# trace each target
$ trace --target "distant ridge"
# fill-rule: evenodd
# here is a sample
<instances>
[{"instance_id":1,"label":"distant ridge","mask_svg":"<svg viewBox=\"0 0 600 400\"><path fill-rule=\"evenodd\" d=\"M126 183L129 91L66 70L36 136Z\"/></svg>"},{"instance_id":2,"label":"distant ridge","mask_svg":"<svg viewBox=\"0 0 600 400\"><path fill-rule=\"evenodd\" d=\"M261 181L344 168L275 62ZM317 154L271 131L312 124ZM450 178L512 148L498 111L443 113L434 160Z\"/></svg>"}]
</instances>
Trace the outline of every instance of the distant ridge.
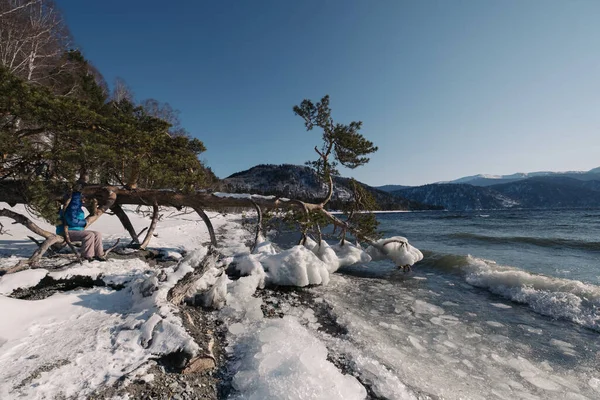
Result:
<instances>
[{"instance_id":1,"label":"distant ridge","mask_svg":"<svg viewBox=\"0 0 600 400\"><path fill-rule=\"evenodd\" d=\"M481 174L469 176L446 182L437 182L440 183L448 183L452 184L461 183L465 183L477 186L489 186L504 183L508 183L535 177L549 176L554 177L566 177L581 180L596 180L600 179L600 167L585 171L573 171L559 172L543 171L524 173L521 172L508 175L491 175Z\"/></svg>"},{"instance_id":2,"label":"distant ridge","mask_svg":"<svg viewBox=\"0 0 600 400\"><path fill-rule=\"evenodd\" d=\"M247 170L235 173L221 181L222 189L233 192L249 192L257 194L272 195L314 202L323 200L327 193L327 185L320 181L315 171L308 167L288 164L277 165L269 164L260 164ZM420 210L434 208L399 196L394 196L389 193L359 182L364 187L372 194L381 210ZM342 204L350 199L352 195L350 179L342 177L334 177L334 191L330 205L330 209L340 209Z\"/></svg>"},{"instance_id":3,"label":"distant ridge","mask_svg":"<svg viewBox=\"0 0 600 400\"><path fill-rule=\"evenodd\" d=\"M377 188L358 182L373 195L379 206L379 210L415 210L442 209L459 211L520 208L535 209L562 208L600 208L600 167L586 172L571 171L567 172L544 172L520 173L499 176L479 175L461 178L448 183L438 183L414 187L395 185L387 185ZM221 181L222 190L234 192L246 192L292 198L313 202L320 201L326 196L327 188L326 183L320 182L315 172L306 166L261 164L244 171L233 174ZM334 180L334 191L329 209L340 209L342 204L352 197L350 179L337 176Z\"/></svg>"},{"instance_id":4,"label":"distant ridge","mask_svg":"<svg viewBox=\"0 0 600 400\"><path fill-rule=\"evenodd\" d=\"M391 192L403 189L408 188L411 186L397 185L382 185L384 186L379 186L374 188L387 192Z\"/></svg>"},{"instance_id":5,"label":"distant ridge","mask_svg":"<svg viewBox=\"0 0 600 400\"><path fill-rule=\"evenodd\" d=\"M562 177L567 177L584 181L593 180L600 180L600 166L587 171L570 171L562 172L542 171L525 173L521 172L505 175L480 174L458 178L454 180L436 182L433 184L469 184L475 186L489 186L504 183L508 183L535 177L545 176ZM377 189L390 192L412 187L403 185L388 184L376 187Z\"/></svg>"},{"instance_id":6,"label":"distant ridge","mask_svg":"<svg viewBox=\"0 0 600 400\"><path fill-rule=\"evenodd\" d=\"M392 192L392 194L423 203L440 206L448 210L462 211L488 209L524 208L529 209L570 208L600 208L600 175L594 174L599 179L593 180L585 180L572 178L563 174L555 175L537 176L486 186L479 186L463 183L440 183L408 188Z\"/></svg>"}]
</instances>

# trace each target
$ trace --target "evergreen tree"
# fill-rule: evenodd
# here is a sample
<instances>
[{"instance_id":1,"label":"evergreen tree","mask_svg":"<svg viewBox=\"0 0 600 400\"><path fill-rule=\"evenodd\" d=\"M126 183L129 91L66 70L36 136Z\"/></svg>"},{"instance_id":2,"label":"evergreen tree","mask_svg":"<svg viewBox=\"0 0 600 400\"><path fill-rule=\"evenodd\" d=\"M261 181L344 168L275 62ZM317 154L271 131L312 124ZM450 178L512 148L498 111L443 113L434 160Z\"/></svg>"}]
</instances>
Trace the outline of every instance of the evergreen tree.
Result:
<instances>
[{"instance_id":1,"label":"evergreen tree","mask_svg":"<svg viewBox=\"0 0 600 400\"><path fill-rule=\"evenodd\" d=\"M348 124L335 123L331 115L328 94L316 103L305 99L300 105L293 108L294 113L302 118L308 132L316 127L322 129L322 143L320 149L315 145L315 151L319 157L316 161L310 161L306 164L313 168L321 179L328 184L328 193L325 199L320 204L322 208L331 200L333 193L333 176L339 175L337 164L353 169L368 163L368 155L379 149L359 132L363 123L354 121ZM373 199L364 189L354 181L354 201L349 207L353 210L347 224L353 224L355 229L365 229L364 237L372 236L376 230L377 222L374 217L365 215L361 216L355 212L360 209L365 210L372 206ZM320 228L323 224L321 213L309 213L301 218L297 218L304 234L310 230L316 231L320 237ZM343 229L342 240L346 237L347 229Z\"/></svg>"}]
</instances>

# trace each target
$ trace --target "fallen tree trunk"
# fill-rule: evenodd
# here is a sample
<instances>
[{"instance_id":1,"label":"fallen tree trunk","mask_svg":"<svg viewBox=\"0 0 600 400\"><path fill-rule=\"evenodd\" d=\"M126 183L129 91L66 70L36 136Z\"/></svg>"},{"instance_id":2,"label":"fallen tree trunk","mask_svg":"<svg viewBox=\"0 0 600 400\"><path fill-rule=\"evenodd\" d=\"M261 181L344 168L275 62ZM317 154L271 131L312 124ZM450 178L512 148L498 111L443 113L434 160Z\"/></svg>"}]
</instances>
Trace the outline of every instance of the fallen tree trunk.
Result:
<instances>
[{"instance_id":1,"label":"fallen tree trunk","mask_svg":"<svg viewBox=\"0 0 600 400\"><path fill-rule=\"evenodd\" d=\"M191 297L195 294L194 285L205 273L208 270L217 264L220 255L213 247L207 254L197 267L195 267L193 271L187 274L168 292L167 299L174 304L177 305L181 304L187 297Z\"/></svg>"},{"instance_id":2,"label":"fallen tree trunk","mask_svg":"<svg viewBox=\"0 0 600 400\"><path fill-rule=\"evenodd\" d=\"M197 211L205 223L209 220L203 216L205 210L222 211L233 209L255 208L256 204L263 209L297 209L306 213L315 211L325 216L330 223L358 236L368 242L373 242L370 238L362 236L359 231L353 230L348 224L334 216L324 208L323 204L314 204L301 201L279 198L272 196L246 195L201 192L191 193L183 193L170 190L136 189L129 189L117 186L107 186L92 185L83 187L82 191L85 197L99 199L99 204L103 204L99 211L100 214L114 205L151 205L156 203L160 206L172 206L178 208L189 207ZM22 195L23 189L21 182L0 182L0 202L6 202L10 204L26 203L26 198ZM63 193L55 193L56 198L60 199ZM216 242L213 231L210 240Z\"/></svg>"},{"instance_id":3,"label":"fallen tree trunk","mask_svg":"<svg viewBox=\"0 0 600 400\"><path fill-rule=\"evenodd\" d=\"M138 189L129 189L117 186L109 186L91 185L83 188L82 192L85 197L97 199L102 206L98 208L95 214L87 217L88 225L98 219L107 209L114 208L118 209L123 205L145 205L170 206L178 208L189 207L195 210L206 224L213 247L218 245L210 218L206 215L205 210L221 211L250 208L267 210L274 209L292 210L296 209L306 214L313 212L321 214L329 223L350 233L361 240L381 248L373 239L365 236L358 230L336 217L324 208L324 204L314 204L301 201L279 198L272 196L247 195L203 192L189 193L183 193L170 190ZM6 202L10 204L26 203L23 183L16 181L0 182L0 202ZM17 222L22 223L35 233L48 239L52 234L43 230L35 225L27 218L17 214ZM8 216L13 211L0 209L0 216ZM62 194L57 191L55 195L57 199L61 199Z\"/></svg>"}]
</instances>

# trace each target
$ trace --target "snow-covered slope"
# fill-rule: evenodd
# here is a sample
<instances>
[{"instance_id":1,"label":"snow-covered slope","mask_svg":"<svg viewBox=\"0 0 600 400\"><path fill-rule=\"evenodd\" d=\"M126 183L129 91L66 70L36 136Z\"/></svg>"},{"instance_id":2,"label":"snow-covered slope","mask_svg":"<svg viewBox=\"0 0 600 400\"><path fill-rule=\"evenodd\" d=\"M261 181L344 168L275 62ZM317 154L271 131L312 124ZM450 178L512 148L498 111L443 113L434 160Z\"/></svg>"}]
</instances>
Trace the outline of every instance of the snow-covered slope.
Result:
<instances>
[{"instance_id":1,"label":"snow-covered slope","mask_svg":"<svg viewBox=\"0 0 600 400\"><path fill-rule=\"evenodd\" d=\"M289 165L284 164L280 165L261 164L247 170L236 173L223 180L227 189L243 192L249 192L261 194L272 194L284 197L309 200L322 199L327 195L327 186L325 182L320 182L316 173L310 168L305 166ZM347 200L351 198L352 194L351 190L343 185L334 185L333 199Z\"/></svg>"},{"instance_id":2,"label":"snow-covered slope","mask_svg":"<svg viewBox=\"0 0 600 400\"><path fill-rule=\"evenodd\" d=\"M566 177L585 181L590 180L600 180L600 167L585 171L571 171L561 172L543 171L524 173L521 172L507 175L499 175L479 174L460 178L446 182L438 182L441 183L464 183L479 186L488 186L505 183L508 183L535 177Z\"/></svg>"}]
</instances>

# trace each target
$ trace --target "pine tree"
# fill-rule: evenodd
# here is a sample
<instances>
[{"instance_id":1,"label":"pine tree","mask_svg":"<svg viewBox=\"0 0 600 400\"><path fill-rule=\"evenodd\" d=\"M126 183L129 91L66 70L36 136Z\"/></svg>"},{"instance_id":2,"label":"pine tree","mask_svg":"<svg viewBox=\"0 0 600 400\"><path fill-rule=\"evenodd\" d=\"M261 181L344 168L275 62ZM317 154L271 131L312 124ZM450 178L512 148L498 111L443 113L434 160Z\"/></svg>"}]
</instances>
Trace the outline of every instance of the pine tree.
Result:
<instances>
[{"instance_id":1,"label":"pine tree","mask_svg":"<svg viewBox=\"0 0 600 400\"><path fill-rule=\"evenodd\" d=\"M347 125L334 122L329 104L329 96L327 95L315 104L309 100L304 100L300 105L293 108L295 114L303 118L307 132L316 127L322 129L322 143L320 149L315 145L315 151L319 156L317 160L305 163L314 169L322 181L326 182L328 186L328 192L326 197L319 205L324 208L331 199L333 194L333 176L338 176L337 164L352 169L363 165L369 162L368 155L379 149L359 132L363 123L354 121ZM316 231L318 236L322 236L320 228L324 223L321 219L323 213L308 213L302 217L294 216L298 221L304 236L309 231ZM353 211L352 218L347 222L356 224L356 228L366 229L364 237L372 236L376 230L377 222L374 217L366 216L359 216ZM357 210L360 208L371 207L372 197L359 185L354 184L354 203L350 206ZM343 229L342 236L342 242L346 235L347 229Z\"/></svg>"}]
</instances>

